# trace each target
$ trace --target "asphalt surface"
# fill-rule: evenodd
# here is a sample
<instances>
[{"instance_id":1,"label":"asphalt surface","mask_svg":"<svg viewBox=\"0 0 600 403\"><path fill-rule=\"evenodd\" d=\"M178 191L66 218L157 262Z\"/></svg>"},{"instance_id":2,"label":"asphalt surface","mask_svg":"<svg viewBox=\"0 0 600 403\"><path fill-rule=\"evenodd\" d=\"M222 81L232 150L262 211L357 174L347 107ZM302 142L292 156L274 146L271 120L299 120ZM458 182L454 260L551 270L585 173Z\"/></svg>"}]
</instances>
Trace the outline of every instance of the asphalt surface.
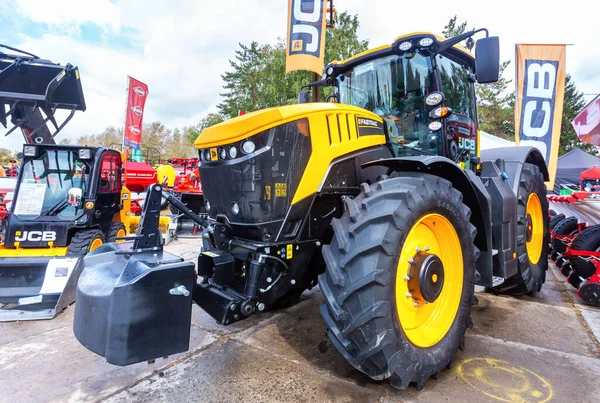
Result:
<instances>
[{"instance_id":1,"label":"asphalt surface","mask_svg":"<svg viewBox=\"0 0 600 403\"><path fill-rule=\"evenodd\" d=\"M347 401L416 402L542 402L555 401L600 402L600 309L583 305L559 271L551 265L542 293L535 297L510 298L479 292L479 305L473 308L474 327L467 332L465 352L458 352L454 368L443 372L438 380L429 380L421 392L412 386L403 392L395 389L386 382L373 381L346 363L329 341L319 313L322 298L317 289L305 294L303 301L289 309L261 314L227 327L220 326L205 313L194 306L190 352L127 367L112 366L80 345L72 334L73 306L51 321L0 323L0 402L188 402L192 401L297 402ZM180 240L169 245L167 249L193 260L198 241Z\"/></svg>"}]
</instances>

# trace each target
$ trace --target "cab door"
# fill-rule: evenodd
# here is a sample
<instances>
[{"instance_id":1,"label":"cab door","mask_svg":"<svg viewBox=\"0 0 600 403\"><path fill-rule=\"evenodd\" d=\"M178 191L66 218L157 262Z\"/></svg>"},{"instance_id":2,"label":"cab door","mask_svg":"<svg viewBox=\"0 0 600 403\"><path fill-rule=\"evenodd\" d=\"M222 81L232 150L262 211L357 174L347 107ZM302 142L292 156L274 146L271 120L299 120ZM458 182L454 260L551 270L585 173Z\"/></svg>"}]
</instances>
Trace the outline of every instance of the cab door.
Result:
<instances>
[{"instance_id":1,"label":"cab door","mask_svg":"<svg viewBox=\"0 0 600 403\"><path fill-rule=\"evenodd\" d=\"M115 151L106 151L102 156L99 165L98 176L99 174L98 186L96 190L96 207L95 220L106 234L109 230L114 217L121 209L122 170L122 164L121 155Z\"/></svg>"}]
</instances>

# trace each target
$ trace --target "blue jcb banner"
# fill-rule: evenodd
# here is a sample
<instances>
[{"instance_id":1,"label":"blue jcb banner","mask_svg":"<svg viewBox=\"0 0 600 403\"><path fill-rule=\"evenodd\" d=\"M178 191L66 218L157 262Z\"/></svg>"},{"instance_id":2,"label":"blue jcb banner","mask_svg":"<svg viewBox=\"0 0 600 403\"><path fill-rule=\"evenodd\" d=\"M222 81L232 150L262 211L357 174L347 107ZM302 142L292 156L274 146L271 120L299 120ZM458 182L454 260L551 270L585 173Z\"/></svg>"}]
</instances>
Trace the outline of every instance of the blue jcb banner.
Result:
<instances>
[{"instance_id":1,"label":"blue jcb banner","mask_svg":"<svg viewBox=\"0 0 600 403\"><path fill-rule=\"evenodd\" d=\"M540 150L548 167L550 181L546 183L548 189L553 189L556 175L564 98L566 51L566 45L542 45L516 44L516 87L515 124L516 144L533 146Z\"/></svg>"},{"instance_id":2,"label":"blue jcb banner","mask_svg":"<svg viewBox=\"0 0 600 403\"><path fill-rule=\"evenodd\" d=\"M288 0L288 30L286 52L286 73L296 70L305 70L314 72L320 75L323 71L326 28L326 6L327 0Z\"/></svg>"}]
</instances>

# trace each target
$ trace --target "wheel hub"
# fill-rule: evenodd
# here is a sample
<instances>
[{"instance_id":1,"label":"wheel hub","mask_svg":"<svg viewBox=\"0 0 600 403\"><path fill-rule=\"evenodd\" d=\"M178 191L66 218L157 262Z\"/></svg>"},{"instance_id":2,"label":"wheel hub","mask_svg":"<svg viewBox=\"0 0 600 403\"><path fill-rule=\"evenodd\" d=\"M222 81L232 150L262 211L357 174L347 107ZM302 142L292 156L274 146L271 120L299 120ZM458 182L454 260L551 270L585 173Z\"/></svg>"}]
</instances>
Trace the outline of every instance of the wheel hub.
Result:
<instances>
[{"instance_id":1,"label":"wheel hub","mask_svg":"<svg viewBox=\"0 0 600 403\"><path fill-rule=\"evenodd\" d=\"M533 230L533 226L531 214L527 214L526 217L526 238L527 242L530 242L532 238Z\"/></svg>"},{"instance_id":2,"label":"wheel hub","mask_svg":"<svg viewBox=\"0 0 600 403\"><path fill-rule=\"evenodd\" d=\"M418 252L413 258L409 267L408 280L408 289L416 303L432 303L438 298L442 290L444 281L444 269L442 261L437 255L424 252Z\"/></svg>"}]
</instances>

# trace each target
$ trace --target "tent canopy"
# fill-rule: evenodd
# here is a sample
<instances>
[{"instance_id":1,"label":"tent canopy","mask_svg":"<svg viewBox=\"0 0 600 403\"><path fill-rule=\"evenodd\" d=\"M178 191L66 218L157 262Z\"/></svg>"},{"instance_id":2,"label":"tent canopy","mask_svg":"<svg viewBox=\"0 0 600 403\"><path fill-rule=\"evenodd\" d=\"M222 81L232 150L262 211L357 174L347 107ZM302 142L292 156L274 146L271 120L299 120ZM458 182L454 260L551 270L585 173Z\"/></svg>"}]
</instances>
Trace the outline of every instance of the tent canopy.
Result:
<instances>
[{"instance_id":1,"label":"tent canopy","mask_svg":"<svg viewBox=\"0 0 600 403\"><path fill-rule=\"evenodd\" d=\"M580 178L581 173L600 164L599 158L584 151L578 148L575 148L566 154L558 158L558 164L554 189L554 192L559 193L560 187L565 188L570 186L574 186L579 190Z\"/></svg>"}]
</instances>

